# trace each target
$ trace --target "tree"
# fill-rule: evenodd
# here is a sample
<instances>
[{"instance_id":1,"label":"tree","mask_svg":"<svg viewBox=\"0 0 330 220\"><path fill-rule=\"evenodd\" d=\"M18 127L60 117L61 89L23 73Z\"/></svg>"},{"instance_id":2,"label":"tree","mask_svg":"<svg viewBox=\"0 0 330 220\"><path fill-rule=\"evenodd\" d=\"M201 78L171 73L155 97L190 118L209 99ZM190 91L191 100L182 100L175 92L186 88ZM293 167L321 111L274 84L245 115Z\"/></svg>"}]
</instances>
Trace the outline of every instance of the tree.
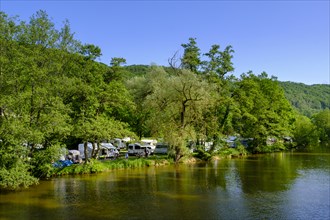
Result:
<instances>
[{"instance_id":1,"label":"tree","mask_svg":"<svg viewBox=\"0 0 330 220\"><path fill-rule=\"evenodd\" d=\"M60 146L61 141L70 133L71 128L69 124L68 107L63 104L63 100L59 91L63 90L64 76L59 74L61 67L59 61L63 54L55 50L59 35L57 31L45 12L40 11L32 16L29 23L22 22L18 25L14 19L8 19L5 14L1 14L1 33L8 33L0 38L1 42L0 67L1 65L0 82L0 136L1 138L0 149L2 155L0 163L0 169L7 172L1 172L1 180L3 184L8 180L12 180L11 184L7 183L1 187L11 188L24 187L37 182L37 177L41 176L39 171L48 172L46 168L50 166L52 158L58 157L58 153L49 150ZM39 148L43 148L47 153L47 157L42 157ZM45 160L40 158L49 158Z\"/></svg>"},{"instance_id":2,"label":"tree","mask_svg":"<svg viewBox=\"0 0 330 220\"><path fill-rule=\"evenodd\" d=\"M189 43L185 44L181 44L181 45L184 49L184 53L182 58L181 59L181 63L182 67L189 70L194 73L198 73L199 68L201 63L200 56L200 49L197 47L196 38L189 38Z\"/></svg>"},{"instance_id":3,"label":"tree","mask_svg":"<svg viewBox=\"0 0 330 220\"><path fill-rule=\"evenodd\" d=\"M194 128L203 117L203 111L208 108L209 100L209 95L208 91L209 87L205 81L195 74L187 70L183 70L179 75L170 75L160 69L160 70L154 73L154 76L150 75L151 79L152 90L146 97L143 106L150 109L149 114L148 123L151 129L153 135L164 138L164 140L170 144L175 161L177 162L188 153L187 144L188 140L195 140L198 131Z\"/></svg>"},{"instance_id":4,"label":"tree","mask_svg":"<svg viewBox=\"0 0 330 220\"><path fill-rule=\"evenodd\" d=\"M308 117L300 115L298 115L294 124L294 128L293 133L294 141L296 144L298 148L304 149L310 147L314 147L319 144L318 143L319 136L318 135L317 128Z\"/></svg>"},{"instance_id":5,"label":"tree","mask_svg":"<svg viewBox=\"0 0 330 220\"><path fill-rule=\"evenodd\" d=\"M313 124L316 126L319 134L319 138L321 142L330 142L330 110L328 109L326 109L313 116L312 119Z\"/></svg>"},{"instance_id":6,"label":"tree","mask_svg":"<svg viewBox=\"0 0 330 220\"><path fill-rule=\"evenodd\" d=\"M109 82L115 80L120 81L124 81L122 80L126 79L129 74L129 72L121 66L124 64L126 64L126 59L122 58L115 57L113 58L112 58L110 63L110 67L106 74L105 79L106 82Z\"/></svg>"},{"instance_id":7,"label":"tree","mask_svg":"<svg viewBox=\"0 0 330 220\"><path fill-rule=\"evenodd\" d=\"M81 47L79 52L81 52L79 53L86 57L86 59L94 60L102 55L101 50L99 47L92 44L86 44L82 46Z\"/></svg>"},{"instance_id":8,"label":"tree","mask_svg":"<svg viewBox=\"0 0 330 220\"><path fill-rule=\"evenodd\" d=\"M215 75L221 79L224 79L224 76L228 73L233 71L234 69L232 61L234 50L233 51L232 46L227 46L224 51L220 51L220 46L218 45L212 45L210 50L209 52L204 54L209 60L203 62L203 72L208 75L210 76L214 76Z\"/></svg>"},{"instance_id":9,"label":"tree","mask_svg":"<svg viewBox=\"0 0 330 220\"><path fill-rule=\"evenodd\" d=\"M243 74L233 95L234 100L238 103L238 111L233 119L235 130L245 138L253 138L253 147L254 151L268 151L266 142L267 138L274 137L281 140L283 136L289 136L292 129L292 125L294 121L294 116L292 108L286 99L283 91L279 86L275 78L268 78L268 75L264 72L256 77L251 71L247 74Z\"/></svg>"}]
</instances>

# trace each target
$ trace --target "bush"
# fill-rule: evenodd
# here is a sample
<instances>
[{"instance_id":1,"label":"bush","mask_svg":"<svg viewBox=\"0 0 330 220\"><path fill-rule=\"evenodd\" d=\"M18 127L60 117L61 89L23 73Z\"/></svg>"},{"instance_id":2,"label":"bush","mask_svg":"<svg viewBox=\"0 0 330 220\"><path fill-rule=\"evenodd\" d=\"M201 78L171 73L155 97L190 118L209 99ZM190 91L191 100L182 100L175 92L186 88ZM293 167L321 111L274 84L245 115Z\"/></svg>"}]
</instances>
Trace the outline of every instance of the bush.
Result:
<instances>
[{"instance_id":1,"label":"bush","mask_svg":"<svg viewBox=\"0 0 330 220\"><path fill-rule=\"evenodd\" d=\"M33 167L32 169L32 173L35 177L42 178L47 178L53 175L56 170L52 163L52 162L56 161L60 158L62 151L62 147L59 145L54 145L44 149L42 149L34 153L32 158L31 163Z\"/></svg>"},{"instance_id":2,"label":"bush","mask_svg":"<svg viewBox=\"0 0 330 220\"><path fill-rule=\"evenodd\" d=\"M0 169L0 187L1 189L10 190L16 190L22 187L27 188L31 185L36 184L38 183L38 179L32 176L31 175L29 171L28 171L30 167L25 163L19 161L8 170L3 168Z\"/></svg>"},{"instance_id":3,"label":"bush","mask_svg":"<svg viewBox=\"0 0 330 220\"><path fill-rule=\"evenodd\" d=\"M218 151L218 154L221 156L227 157L238 156L240 155L240 153L237 149L233 148L224 147L222 148Z\"/></svg>"},{"instance_id":4,"label":"bush","mask_svg":"<svg viewBox=\"0 0 330 220\"><path fill-rule=\"evenodd\" d=\"M210 153L205 151L201 148L198 148L196 151L195 157L199 158L199 159L207 161L211 159L211 155Z\"/></svg>"}]
</instances>

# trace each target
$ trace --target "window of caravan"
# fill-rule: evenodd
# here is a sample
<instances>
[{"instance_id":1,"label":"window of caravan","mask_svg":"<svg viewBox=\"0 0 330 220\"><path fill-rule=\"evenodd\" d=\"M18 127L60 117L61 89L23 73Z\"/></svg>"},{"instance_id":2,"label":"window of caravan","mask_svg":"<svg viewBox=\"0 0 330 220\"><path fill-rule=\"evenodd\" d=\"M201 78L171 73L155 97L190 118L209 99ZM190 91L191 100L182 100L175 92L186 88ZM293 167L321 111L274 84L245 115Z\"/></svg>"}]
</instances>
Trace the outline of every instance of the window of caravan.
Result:
<instances>
[{"instance_id":1,"label":"window of caravan","mask_svg":"<svg viewBox=\"0 0 330 220\"><path fill-rule=\"evenodd\" d=\"M128 149L133 150L133 145L129 145L128 148Z\"/></svg>"},{"instance_id":2,"label":"window of caravan","mask_svg":"<svg viewBox=\"0 0 330 220\"><path fill-rule=\"evenodd\" d=\"M140 145L135 145L135 149L141 149Z\"/></svg>"}]
</instances>

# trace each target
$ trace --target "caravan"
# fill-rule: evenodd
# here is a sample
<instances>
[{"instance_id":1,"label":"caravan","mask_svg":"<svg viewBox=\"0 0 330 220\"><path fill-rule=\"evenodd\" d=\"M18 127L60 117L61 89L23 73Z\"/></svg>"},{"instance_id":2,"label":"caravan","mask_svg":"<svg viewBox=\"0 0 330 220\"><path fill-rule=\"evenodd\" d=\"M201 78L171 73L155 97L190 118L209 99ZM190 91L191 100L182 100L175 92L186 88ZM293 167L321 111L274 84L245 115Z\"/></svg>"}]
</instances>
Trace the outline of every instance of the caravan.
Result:
<instances>
[{"instance_id":1,"label":"caravan","mask_svg":"<svg viewBox=\"0 0 330 220\"><path fill-rule=\"evenodd\" d=\"M119 156L119 153L116 147L115 147L110 143L102 143L101 142L100 147L98 154L98 157L107 158L115 158ZM82 159L85 159L84 144L85 143L82 143L78 145L78 150L80 153ZM87 145L87 153L88 158L91 158L93 149L93 147L92 143L88 142ZM98 146L95 142L95 150L98 150Z\"/></svg>"},{"instance_id":2,"label":"caravan","mask_svg":"<svg viewBox=\"0 0 330 220\"><path fill-rule=\"evenodd\" d=\"M162 143L157 143L156 146L154 153L157 154L167 154L168 152L168 144Z\"/></svg>"},{"instance_id":3,"label":"caravan","mask_svg":"<svg viewBox=\"0 0 330 220\"><path fill-rule=\"evenodd\" d=\"M151 148L151 153L153 154L155 150L157 142L156 140L148 139L142 139L141 141L143 146L150 148Z\"/></svg>"},{"instance_id":4,"label":"caravan","mask_svg":"<svg viewBox=\"0 0 330 220\"><path fill-rule=\"evenodd\" d=\"M122 149L126 149L126 144L124 140L119 138L116 138L110 141L113 146L117 147L118 150Z\"/></svg>"}]
</instances>

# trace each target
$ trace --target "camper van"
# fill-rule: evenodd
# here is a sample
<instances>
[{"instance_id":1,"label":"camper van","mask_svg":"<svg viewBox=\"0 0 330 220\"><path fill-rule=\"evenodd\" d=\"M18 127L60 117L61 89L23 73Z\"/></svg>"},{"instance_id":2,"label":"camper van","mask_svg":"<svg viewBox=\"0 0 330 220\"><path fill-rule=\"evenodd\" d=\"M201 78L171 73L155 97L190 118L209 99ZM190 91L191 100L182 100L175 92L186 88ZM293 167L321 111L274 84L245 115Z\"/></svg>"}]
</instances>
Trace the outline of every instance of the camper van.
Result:
<instances>
[{"instance_id":1,"label":"camper van","mask_svg":"<svg viewBox=\"0 0 330 220\"><path fill-rule=\"evenodd\" d=\"M152 151L151 147L142 145L139 143L135 143L133 144L129 144L128 147L128 152L126 152L130 155L141 155L145 154L146 151L148 155L152 153Z\"/></svg>"},{"instance_id":2,"label":"camper van","mask_svg":"<svg viewBox=\"0 0 330 220\"><path fill-rule=\"evenodd\" d=\"M119 155L119 153L117 149L110 143L101 143L100 145L100 149L98 155L98 157L109 158L114 157L118 157ZM82 143L78 145L78 150L80 153L82 159L85 159L84 147L84 143ZM91 156L93 148L92 143L87 142L87 148L88 158L91 158ZM98 149L98 145L96 144L95 143L96 147L95 151L96 150Z\"/></svg>"}]
</instances>

